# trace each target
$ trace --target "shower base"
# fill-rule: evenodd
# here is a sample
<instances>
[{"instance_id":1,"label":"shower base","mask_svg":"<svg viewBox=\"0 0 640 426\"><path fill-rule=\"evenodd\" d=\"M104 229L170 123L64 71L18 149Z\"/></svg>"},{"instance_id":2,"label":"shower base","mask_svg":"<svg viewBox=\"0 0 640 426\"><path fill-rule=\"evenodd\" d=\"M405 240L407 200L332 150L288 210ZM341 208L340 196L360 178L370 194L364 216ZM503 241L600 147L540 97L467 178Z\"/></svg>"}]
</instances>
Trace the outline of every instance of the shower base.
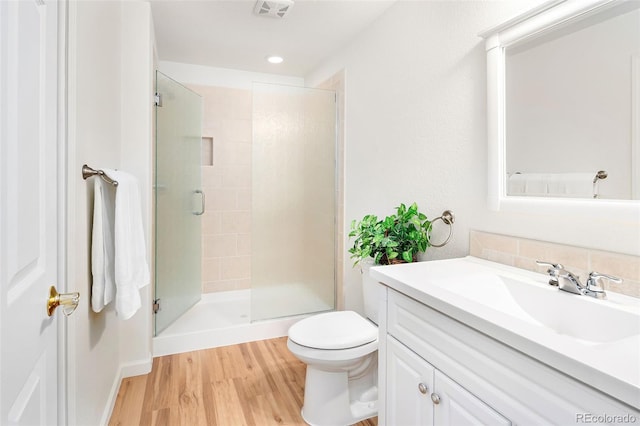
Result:
<instances>
[{"instance_id":1,"label":"shower base","mask_svg":"<svg viewBox=\"0 0 640 426\"><path fill-rule=\"evenodd\" d=\"M239 290L214 293L204 293L200 301L157 336L153 338L153 357L217 347L279 337L286 336L290 325L310 315L299 315L275 319L251 322L250 318L251 304L251 290ZM317 312L331 310L330 306L320 305L309 311Z\"/></svg>"}]
</instances>

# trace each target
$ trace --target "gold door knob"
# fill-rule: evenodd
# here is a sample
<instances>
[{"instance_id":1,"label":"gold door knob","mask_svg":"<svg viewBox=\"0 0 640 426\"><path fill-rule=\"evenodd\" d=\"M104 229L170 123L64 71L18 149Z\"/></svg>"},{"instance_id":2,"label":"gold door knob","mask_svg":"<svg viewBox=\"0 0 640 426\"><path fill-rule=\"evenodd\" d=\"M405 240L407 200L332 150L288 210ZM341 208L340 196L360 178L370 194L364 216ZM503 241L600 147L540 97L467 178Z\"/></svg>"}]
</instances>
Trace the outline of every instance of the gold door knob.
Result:
<instances>
[{"instance_id":1,"label":"gold door knob","mask_svg":"<svg viewBox=\"0 0 640 426\"><path fill-rule=\"evenodd\" d=\"M74 312L78 305L80 298L79 292L59 294L54 286L50 286L50 292L49 297L47 303L47 312L48 316L52 316L54 311L58 306L62 306L63 312L66 317L70 315Z\"/></svg>"}]
</instances>

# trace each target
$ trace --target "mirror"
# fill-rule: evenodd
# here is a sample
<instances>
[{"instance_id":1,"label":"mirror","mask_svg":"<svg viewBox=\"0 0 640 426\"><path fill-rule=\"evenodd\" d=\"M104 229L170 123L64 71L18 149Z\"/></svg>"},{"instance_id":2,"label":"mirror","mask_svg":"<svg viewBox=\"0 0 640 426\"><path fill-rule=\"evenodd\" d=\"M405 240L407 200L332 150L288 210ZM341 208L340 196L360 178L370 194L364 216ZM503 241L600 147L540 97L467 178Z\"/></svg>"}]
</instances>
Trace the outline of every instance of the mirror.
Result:
<instances>
[{"instance_id":1,"label":"mirror","mask_svg":"<svg viewBox=\"0 0 640 426\"><path fill-rule=\"evenodd\" d=\"M538 199L553 200L578 199L592 204L616 200L640 200L640 1L603 0L559 1L545 2L535 9L480 34L486 39L488 79L489 194L492 207L499 210L507 201Z\"/></svg>"},{"instance_id":2,"label":"mirror","mask_svg":"<svg viewBox=\"0 0 640 426\"><path fill-rule=\"evenodd\" d=\"M632 169L639 166L631 156L632 134L631 88L639 83L637 73L632 73L633 63L640 55L640 2L627 2L583 19L576 19L558 29L554 28L531 40L520 42L505 48L505 104L507 195L586 197L613 199L640 199L640 182L632 182Z\"/></svg>"}]
</instances>

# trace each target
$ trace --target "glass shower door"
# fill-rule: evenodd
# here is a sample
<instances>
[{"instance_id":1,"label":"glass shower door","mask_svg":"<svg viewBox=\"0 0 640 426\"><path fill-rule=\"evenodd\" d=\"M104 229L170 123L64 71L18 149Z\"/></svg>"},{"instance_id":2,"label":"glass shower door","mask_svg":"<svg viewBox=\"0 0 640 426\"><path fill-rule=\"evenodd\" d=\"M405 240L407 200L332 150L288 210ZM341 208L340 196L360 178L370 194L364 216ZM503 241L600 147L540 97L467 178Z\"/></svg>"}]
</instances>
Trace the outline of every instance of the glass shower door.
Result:
<instances>
[{"instance_id":1,"label":"glass shower door","mask_svg":"<svg viewBox=\"0 0 640 426\"><path fill-rule=\"evenodd\" d=\"M335 92L331 91L255 83L253 87L252 219L252 260L251 317L253 321L331 310L335 307L335 238L336 184L336 111Z\"/></svg>"},{"instance_id":2,"label":"glass shower door","mask_svg":"<svg viewBox=\"0 0 640 426\"><path fill-rule=\"evenodd\" d=\"M204 196L201 190L201 138L202 100L200 96L161 73L156 71L156 91L159 95L156 110L155 219L155 297L160 305L155 317L155 334L157 335L201 299L201 214L204 210Z\"/></svg>"}]
</instances>

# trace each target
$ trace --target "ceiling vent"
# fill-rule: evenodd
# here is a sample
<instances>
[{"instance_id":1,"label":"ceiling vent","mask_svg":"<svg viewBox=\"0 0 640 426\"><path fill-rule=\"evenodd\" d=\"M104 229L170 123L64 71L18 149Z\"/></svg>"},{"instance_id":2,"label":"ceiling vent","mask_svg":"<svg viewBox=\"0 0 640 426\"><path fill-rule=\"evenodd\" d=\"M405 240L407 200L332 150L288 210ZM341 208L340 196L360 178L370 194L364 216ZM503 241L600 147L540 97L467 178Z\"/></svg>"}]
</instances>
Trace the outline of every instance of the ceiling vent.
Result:
<instances>
[{"instance_id":1,"label":"ceiling vent","mask_svg":"<svg viewBox=\"0 0 640 426\"><path fill-rule=\"evenodd\" d=\"M294 0L258 0L254 9L254 13L259 16L262 16L276 18L284 18L289 12L294 4Z\"/></svg>"}]
</instances>

